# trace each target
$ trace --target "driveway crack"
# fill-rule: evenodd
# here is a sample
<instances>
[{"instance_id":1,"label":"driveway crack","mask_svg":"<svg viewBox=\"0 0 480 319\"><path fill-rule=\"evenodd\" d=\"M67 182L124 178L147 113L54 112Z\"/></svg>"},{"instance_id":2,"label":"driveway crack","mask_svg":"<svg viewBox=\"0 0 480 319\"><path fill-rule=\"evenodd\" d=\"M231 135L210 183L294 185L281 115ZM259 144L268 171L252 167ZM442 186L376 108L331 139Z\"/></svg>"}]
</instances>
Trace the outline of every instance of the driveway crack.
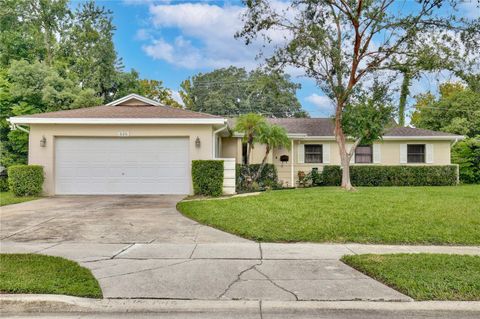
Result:
<instances>
[{"instance_id":1,"label":"driveway crack","mask_svg":"<svg viewBox=\"0 0 480 319\"><path fill-rule=\"evenodd\" d=\"M189 259L192 259L192 257L198 245L199 244L195 244L195 245L189 257Z\"/></svg>"},{"instance_id":2,"label":"driveway crack","mask_svg":"<svg viewBox=\"0 0 480 319\"><path fill-rule=\"evenodd\" d=\"M110 259L113 259L133 246L136 244L134 243L131 244L125 247L111 257Z\"/></svg>"},{"instance_id":3,"label":"driveway crack","mask_svg":"<svg viewBox=\"0 0 480 319\"><path fill-rule=\"evenodd\" d=\"M230 283L226 288L218 297L218 299L222 298L233 286L234 285L240 281L241 281L241 276L246 272L250 270L255 269L256 266L260 266L263 262L264 261L260 261L259 263L254 264L243 270L239 273L237 274L237 278Z\"/></svg>"},{"instance_id":4,"label":"driveway crack","mask_svg":"<svg viewBox=\"0 0 480 319\"><path fill-rule=\"evenodd\" d=\"M44 251L57 246L63 243L61 242L57 242L59 243L52 244L52 245L45 248L43 248L39 250L32 252L35 254L37 254Z\"/></svg>"},{"instance_id":5,"label":"driveway crack","mask_svg":"<svg viewBox=\"0 0 480 319\"><path fill-rule=\"evenodd\" d=\"M153 270L156 270L182 264L190 262L195 260L188 259L190 260L183 260L183 261L167 265L156 267L135 271L119 274L102 277L98 277L98 279L104 279L123 276L128 275L140 273Z\"/></svg>"},{"instance_id":6,"label":"driveway crack","mask_svg":"<svg viewBox=\"0 0 480 319\"><path fill-rule=\"evenodd\" d=\"M261 272L257 267L256 269L256 265L255 264L254 268L257 272L263 276L271 283L278 288L292 295L293 295L297 302L299 299L297 295L293 292L281 286L275 282L268 276L265 273Z\"/></svg>"},{"instance_id":7,"label":"driveway crack","mask_svg":"<svg viewBox=\"0 0 480 319\"><path fill-rule=\"evenodd\" d=\"M7 239L16 235L27 231L35 228L56 218L58 217L53 217L51 218L46 220L39 223L25 228L17 231L9 235L5 236L1 238L0 239L2 240Z\"/></svg>"}]
</instances>

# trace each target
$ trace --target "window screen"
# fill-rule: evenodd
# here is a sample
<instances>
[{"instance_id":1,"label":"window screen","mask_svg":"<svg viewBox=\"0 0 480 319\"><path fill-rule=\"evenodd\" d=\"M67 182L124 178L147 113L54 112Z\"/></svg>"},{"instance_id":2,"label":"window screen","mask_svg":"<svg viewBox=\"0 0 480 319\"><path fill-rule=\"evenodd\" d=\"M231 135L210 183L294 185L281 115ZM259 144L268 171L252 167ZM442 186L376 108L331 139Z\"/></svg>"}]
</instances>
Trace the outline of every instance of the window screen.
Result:
<instances>
[{"instance_id":1,"label":"window screen","mask_svg":"<svg viewBox=\"0 0 480 319\"><path fill-rule=\"evenodd\" d=\"M322 149L322 145L320 144L309 144L311 145L306 145L304 146L305 150L305 163L321 163L323 162Z\"/></svg>"}]
</instances>

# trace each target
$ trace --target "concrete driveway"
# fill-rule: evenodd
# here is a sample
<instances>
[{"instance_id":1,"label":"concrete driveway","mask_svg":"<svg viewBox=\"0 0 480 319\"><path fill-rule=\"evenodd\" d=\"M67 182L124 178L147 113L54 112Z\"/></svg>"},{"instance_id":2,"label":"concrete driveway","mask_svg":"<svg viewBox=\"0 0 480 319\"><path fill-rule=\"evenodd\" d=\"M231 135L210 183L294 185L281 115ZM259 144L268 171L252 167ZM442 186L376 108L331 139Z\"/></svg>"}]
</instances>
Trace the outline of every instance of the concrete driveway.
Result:
<instances>
[{"instance_id":1,"label":"concrete driveway","mask_svg":"<svg viewBox=\"0 0 480 319\"><path fill-rule=\"evenodd\" d=\"M66 196L46 198L14 205L5 206L0 208L0 239L4 241L27 242L60 242L127 243L176 243L247 242L247 240L234 236L200 224L189 219L177 212L176 203L181 200L182 196L162 195L164 196Z\"/></svg>"},{"instance_id":2,"label":"concrete driveway","mask_svg":"<svg viewBox=\"0 0 480 319\"><path fill-rule=\"evenodd\" d=\"M234 299L253 300L410 300L410 298L364 275L342 263L339 259L342 255L355 253L356 248L343 245L296 244L261 244L249 241L194 222L176 211L176 202L182 200L180 196L70 196L47 198L0 208L0 251L4 253L36 253L58 256L74 260L90 269L99 282L106 298L138 298L228 300Z\"/></svg>"}]
</instances>

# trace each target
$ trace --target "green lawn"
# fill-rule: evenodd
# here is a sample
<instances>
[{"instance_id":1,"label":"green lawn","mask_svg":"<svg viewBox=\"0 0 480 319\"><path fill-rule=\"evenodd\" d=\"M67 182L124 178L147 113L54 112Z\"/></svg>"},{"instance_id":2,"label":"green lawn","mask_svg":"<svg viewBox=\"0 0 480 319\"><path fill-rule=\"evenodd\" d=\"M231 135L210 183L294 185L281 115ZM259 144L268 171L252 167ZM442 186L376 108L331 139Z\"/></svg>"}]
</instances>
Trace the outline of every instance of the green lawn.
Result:
<instances>
[{"instance_id":1,"label":"green lawn","mask_svg":"<svg viewBox=\"0 0 480 319\"><path fill-rule=\"evenodd\" d=\"M480 256L453 255L439 254L396 254L376 255L368 254L362 255L343 256L342 261L369 276L417 300L462 300L469 301L480 300Z\"/></svg>"},{"instance_id":2,"label":"green lawn","mask_svg":"<svg viewBox=\"0 0 480 319\"><path fill-rule=\"evenodd\" d=\"M30 254L0 254L0 293L49 294L61 294L84 297L101 298L103 293L98 283L89 270L80 266L75 262L58 257Z\"/></svg>"},{"instance_id":3,"label":"green lawn","mask_svg":"<svg viewBox=\"0 0 480 319\"><path fill-rule=\"evenodd\" d=\"M40 198L36 196L16 197L13 193L9 192L0 192L0 206L2 206L19 203L34 200Z\"/></svg>"},{"instance_id":4,"label":"green lawn","mask_svg":"<svg viewBox=\"0 0 480 319\"><path fill-rule=\"evenodd\" d=\"M474 245L480 244L480 185L446 187L393 187L359 188L357 192L347 192L338 188L326 187L264 192L260 195L219 200L181 202L176 206L185 215L200 222L250 239L267 242L295 242L299 241L320 242L355 242L360 243Z\"/></svg>"}]
</instances>

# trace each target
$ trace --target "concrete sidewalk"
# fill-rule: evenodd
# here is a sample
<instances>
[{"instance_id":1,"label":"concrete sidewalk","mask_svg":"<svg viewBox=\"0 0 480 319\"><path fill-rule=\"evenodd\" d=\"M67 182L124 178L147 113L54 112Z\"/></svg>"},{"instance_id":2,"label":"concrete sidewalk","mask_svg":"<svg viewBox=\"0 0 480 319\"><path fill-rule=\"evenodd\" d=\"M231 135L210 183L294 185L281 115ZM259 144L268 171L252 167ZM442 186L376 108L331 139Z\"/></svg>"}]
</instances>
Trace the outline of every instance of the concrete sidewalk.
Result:
<instances>
[{"instance_id":1,"label":"concrete sidewalk","mask_svg":"<svg viewBox=\"0 0 480 319\"><path fill-rule=\"evenodd\" d=\"M211 300L265 300L288 301L362 300L375 301L412 301L408 297L364 275L339 261L340 256L351 254L376 253L417 253L424 252L480 255L480 247L424 246L399 246L344 244L278 244L240 243L184 244L126 244L62 243L34 243L0 242L0 251L8 253L38 253L63 257L77 261L82 265L90 269L99 282L106 298L145 298Z\"/></svg>"}]
</instances>

